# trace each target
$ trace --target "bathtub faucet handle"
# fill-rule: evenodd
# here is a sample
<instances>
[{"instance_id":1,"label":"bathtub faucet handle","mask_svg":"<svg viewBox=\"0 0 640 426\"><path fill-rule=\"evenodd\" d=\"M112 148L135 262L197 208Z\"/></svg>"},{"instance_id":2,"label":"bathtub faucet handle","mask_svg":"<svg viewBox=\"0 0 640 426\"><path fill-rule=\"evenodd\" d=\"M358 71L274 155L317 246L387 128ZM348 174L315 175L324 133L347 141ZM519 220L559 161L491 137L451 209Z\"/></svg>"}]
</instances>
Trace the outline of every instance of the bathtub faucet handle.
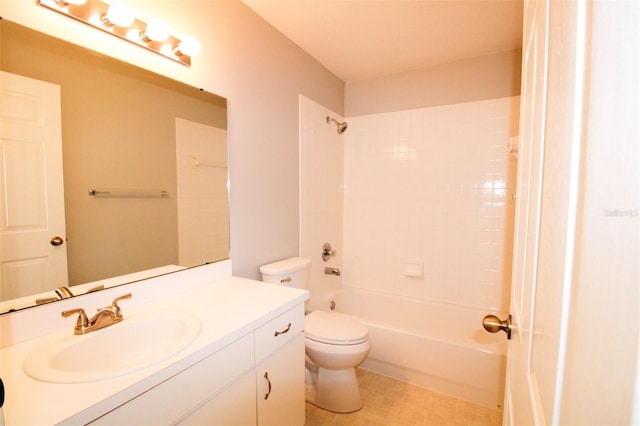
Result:
<instances>
[{"instance_id":1,"label":"bathtub faucet handle","mask_svg":"<svg viewBox=\"0 0 640 426\"><path fill-rule=\"evenodd\" d=\"M332 257L336 255L336 252L331 246L328 242L323 245L322 255L322 259L325 263L326 262Z\"/></svg>"}]
</instances>

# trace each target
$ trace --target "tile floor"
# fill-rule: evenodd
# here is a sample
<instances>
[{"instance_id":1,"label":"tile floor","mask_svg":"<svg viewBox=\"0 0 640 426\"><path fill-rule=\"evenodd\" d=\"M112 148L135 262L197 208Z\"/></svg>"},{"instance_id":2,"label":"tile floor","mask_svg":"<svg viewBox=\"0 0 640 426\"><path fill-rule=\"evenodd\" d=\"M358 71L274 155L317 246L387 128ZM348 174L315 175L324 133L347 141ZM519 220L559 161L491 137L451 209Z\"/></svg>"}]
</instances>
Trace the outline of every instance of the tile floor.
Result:
<instances>
[{"instance_id":1,"label":"tile floor","mask_svg":"<svg viewBox=\"0 0 640 426\"><path fill-rule=\"evenodd\" d=\"M358 368L357 373L364 406L362 410L348 414L338 414L322 410L308 403L306 405L306 426L325 425L365 425L369 426L414 425L465 425L498 426L502 424L502 411L495 410L399 381L364 370Z\"/></svg>"}]
</instances>

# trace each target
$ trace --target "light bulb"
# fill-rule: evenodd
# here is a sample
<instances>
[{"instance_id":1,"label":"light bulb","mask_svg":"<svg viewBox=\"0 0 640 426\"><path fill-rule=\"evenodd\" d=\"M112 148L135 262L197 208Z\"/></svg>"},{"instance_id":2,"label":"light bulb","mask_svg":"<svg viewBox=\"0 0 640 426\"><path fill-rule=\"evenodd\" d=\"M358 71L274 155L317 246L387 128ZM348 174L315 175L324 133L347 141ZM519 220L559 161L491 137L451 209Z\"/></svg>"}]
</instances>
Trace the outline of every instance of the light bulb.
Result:
<instances>
[{"instance_id":1,"label":"light bulb","mask_svg":"<svg viewBox=\"0 0 640 426\"><path fill-rule=\"evenodd\" d=\"M201 52L202 48L201 44L198 39L192 36L187 36L182 40L177 49L181 54L186 55L193 57L197 56Z\"/></svg>"},{"instance_id":2,"label":"light bulb","mask_svg":"<svg viewBox=\"0 0 640 426\"><path fill-rule=\"evenodd\" d=\"M109 7L105 16L106 20L113 25L121 27L126 28L130 26L134 23L135 19L134 13L132 8L124 2L116 0L111 3Z\"/></svg>"},{"instance_id":3,"label":"light bulb","mask_svg":"<svg viewBox=\"0 0 640 426\"><path fill-rule=\"evenodd\" d=\"M162 20L158 19L154 19L149 21L146 28L142 34L141 32L141 36L145 42L147 38L152 41L161 42L166 41L169 37L169 31L168 27Z\"/></svg>"}]
</instances>

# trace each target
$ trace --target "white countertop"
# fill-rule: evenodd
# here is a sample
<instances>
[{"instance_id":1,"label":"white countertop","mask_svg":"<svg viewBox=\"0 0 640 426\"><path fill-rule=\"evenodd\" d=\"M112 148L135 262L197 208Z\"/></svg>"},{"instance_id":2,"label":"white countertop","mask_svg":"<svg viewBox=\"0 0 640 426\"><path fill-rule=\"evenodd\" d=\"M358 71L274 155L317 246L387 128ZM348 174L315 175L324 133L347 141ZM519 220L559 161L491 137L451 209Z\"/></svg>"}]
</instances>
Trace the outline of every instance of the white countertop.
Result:
<instances>
[{"instance_id":1,"label":"white countertop","mask_svg":"<svg viewBox=\"0 0 640 426\"><path fill-rule=\"evenodd\" d=\"M75 424L86 423L124 403L147 389L158 384L255 329L258 326L307 300L309 292L235 277L231 277L204 284L170 296L131 308L127 308L127 300L119 303L126 321L127 314L131 314L149 309L165 309L173 311L183 311L197 316L201 321L201 331L198 337L182 352L156 365L122 376L100 381L74 384L58 384L42 382L28 377L23 370L23 360L32 349L51 337L47 335L18 343L0 350L0 374L5 386L5 404L3 408L5 425L41 425L62 423ZM68 321L68 331L71 335L76 321ZM109 305L112 299L106 296L103 305ZM136 299L136 289L125 289L133 294ZM78 304L82 307L82 300L77 300Z\"/></svg>"}]
</instances>

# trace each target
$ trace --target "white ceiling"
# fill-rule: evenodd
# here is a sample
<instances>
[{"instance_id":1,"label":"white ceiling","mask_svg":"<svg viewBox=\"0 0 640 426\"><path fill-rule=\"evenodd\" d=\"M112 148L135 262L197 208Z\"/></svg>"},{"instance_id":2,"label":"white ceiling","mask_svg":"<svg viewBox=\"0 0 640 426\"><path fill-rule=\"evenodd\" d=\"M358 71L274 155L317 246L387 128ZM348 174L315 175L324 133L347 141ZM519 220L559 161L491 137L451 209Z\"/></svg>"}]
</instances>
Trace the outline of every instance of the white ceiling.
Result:
<instances>
[{"instance_id":1,"label":"white ceiling","mask_svg":"<svg viewBox=\"0 0 640 426\"><path fill-rule=\"evenodd\" d=\"M485 55L520 48L522 41L522 0L242 0L252 9L339 77L346 82L371 78L453 62L457 60Z\"/></svg>"}]
</instances>

